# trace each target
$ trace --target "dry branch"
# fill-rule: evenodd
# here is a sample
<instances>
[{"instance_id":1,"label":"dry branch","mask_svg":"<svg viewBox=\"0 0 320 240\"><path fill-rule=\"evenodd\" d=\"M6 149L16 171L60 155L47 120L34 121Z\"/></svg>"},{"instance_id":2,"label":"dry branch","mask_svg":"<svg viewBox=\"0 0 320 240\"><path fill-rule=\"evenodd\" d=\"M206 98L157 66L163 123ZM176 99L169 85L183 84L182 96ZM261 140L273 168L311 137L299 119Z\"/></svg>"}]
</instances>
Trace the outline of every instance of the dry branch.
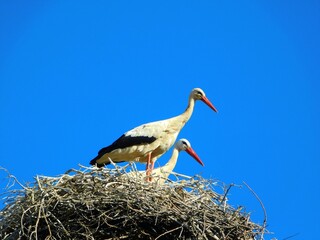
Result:
<instances>
[{"instance_id":1,"label":"dry branch","mask_svg":"<svg viewBox=\"0 0 320 240\"><path fill-rule=\"evenodd\" d=\"M163 185L143 181L126 174L128 170L136 170L134 163L121 167L100 169L83 167L79 170L72 169L60 176L56 177L37 176L34 183L19 190L12 190L5 195L6 207L0 211L0 239L160 239L202 239L225 240L237 239L241 240L260 239L265 231L265 227L252 222L248 214L234 208L226 203L227 195L221 183L199 177L191 177L175 174L176 181L169 181ZM216 190L222 191L219 195Z\"/></svg>"}]
</instances>

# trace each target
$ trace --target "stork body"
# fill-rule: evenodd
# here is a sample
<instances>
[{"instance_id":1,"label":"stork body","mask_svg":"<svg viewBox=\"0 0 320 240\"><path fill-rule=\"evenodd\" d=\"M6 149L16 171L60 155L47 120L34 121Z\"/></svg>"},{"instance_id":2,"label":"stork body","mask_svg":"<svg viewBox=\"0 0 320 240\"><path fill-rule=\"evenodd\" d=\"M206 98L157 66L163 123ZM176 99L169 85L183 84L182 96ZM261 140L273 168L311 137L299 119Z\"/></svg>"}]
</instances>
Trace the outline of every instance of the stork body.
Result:
<instances>
[{"instance_id":1,"label":"stork body","mask_svg":"<svg viewBox=\"0 0 320 240\"><path fill-rule=\"evenodd\" d=\"M152 176L152 181L156 181L158 184L162 184L167 180L169 176L172 172L176 165L180 151L185 151L191 156L200 164L203 166L205 165L203 163L196 153L192 148L190 142L186 139L181 139L175 143L171 158L169 160L163 167L155 168L150 176L151 178ZM146 178L146 171L134 171L127 174L128 176L136 178L150 180L150 178Z\"/></svg>"},{"instance_id":2,"label":"stork body","mask_svg":"<svg viewBox=\"0 0 320 240\"><path fill-rule=\"evenodd\" d=\"M193 112L196 99L197 100L201 100L209 106L213 111L218 112L212 104L206 97L204 92L199 88L194 88L189 97L188 105L186 109L182 114L175 117L164 120L144 124L133 129L125 133L113 143L109 146L101 149L98 153L98 156L91 160L90 164L101 167L110 163L110 159L114 162L134 161L139 162L147 162L147 175L152 171L155 161L168 150L174 143L180 131L190 118Z\"/></svg>"}]
</instances>

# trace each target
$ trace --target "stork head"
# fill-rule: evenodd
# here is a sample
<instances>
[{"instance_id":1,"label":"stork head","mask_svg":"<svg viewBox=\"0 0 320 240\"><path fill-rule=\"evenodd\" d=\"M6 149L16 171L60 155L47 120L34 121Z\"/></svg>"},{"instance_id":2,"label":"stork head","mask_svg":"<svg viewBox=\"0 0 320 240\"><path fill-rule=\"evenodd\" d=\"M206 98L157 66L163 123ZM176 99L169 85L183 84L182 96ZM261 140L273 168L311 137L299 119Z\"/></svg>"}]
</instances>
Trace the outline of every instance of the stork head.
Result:
<instances>
[{"instance_id":1,"label":"stork head","mask_svg":"<svg viewBox=\"0 0 320 240\"><path fill-rule=\"evenodd\" d=\"M198 88L194 88L191 93L191 97L195 100L200 100L202 101L206 104L213 110L216 112L217 112L217 110L214 106L205 95L204 91L202 89Z\"/></svg>"},{"instance_id":2,"label":"stork head","mask_svg":"<svg viewBox=\"0 0 320 240\"><path fill-rule=\"evenodd\" d=\"M185 151L191 156L200 164L203 166L204 166L203 162L201 160L194 150L191 147L191 146L190 142L186 139L181 139L176 142L175 147L178 151Z\"/></svg>"}]
</instances>

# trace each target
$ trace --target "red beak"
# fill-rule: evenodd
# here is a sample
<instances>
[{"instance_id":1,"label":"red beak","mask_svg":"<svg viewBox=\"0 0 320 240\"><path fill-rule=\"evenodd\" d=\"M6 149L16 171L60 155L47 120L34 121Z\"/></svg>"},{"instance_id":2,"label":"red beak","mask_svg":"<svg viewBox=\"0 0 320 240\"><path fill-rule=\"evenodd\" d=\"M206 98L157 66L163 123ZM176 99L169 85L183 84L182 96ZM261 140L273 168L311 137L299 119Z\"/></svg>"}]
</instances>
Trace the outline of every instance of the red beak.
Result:
<instances>
[{"instance_id":1,"label":"red beak","mask_svg":"<svg viewBox=\"0 0 320 240\"><path fill-rule=\"evenodd\" d=\"M191 156L200 164L203 166L204 166L204 165L200 158L199 157L191 147L190 147L186 149L186 152Z\"/></svg>"},{"instance_id":2,"label":"red beak","mask_svg":"<svg viewBox=\"0 0 320 240\"><path fill-rule=\"evenodd\" d=\"M216 108L214 106L209 100L206 96L203 96L201 100L210 107L210 108L216 112L218 112Z\"/></svg>"}]
</instances>

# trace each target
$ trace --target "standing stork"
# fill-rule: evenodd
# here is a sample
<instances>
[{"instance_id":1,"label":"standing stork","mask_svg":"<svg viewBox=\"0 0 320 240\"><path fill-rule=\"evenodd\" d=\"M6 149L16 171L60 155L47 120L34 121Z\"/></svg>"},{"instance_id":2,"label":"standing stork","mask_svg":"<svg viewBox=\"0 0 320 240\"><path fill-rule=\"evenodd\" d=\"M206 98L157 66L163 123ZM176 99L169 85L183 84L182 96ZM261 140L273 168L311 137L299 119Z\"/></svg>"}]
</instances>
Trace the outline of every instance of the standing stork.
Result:
<instances>
[{"instance_id":1,"label":"standing stork","mask_svg":"<svg viewBox=\"0 0 320 240\"><path fill-rule=\"evenodd\" d=\"M203 162L201 160L194 150L192 148L190 142L186 139L181 139L175 143L171 158L169 160L164 166L157 168L155 168L150 176L151 177L159 184L163 184L166 181L176 165L180 151L185 151L191 156L200 164L204 166ZM146 178L146 171L133 171L127 174L130 178L131 177L142 179ZM147 178L147 180L152 180L149 178Z\"/></svg>"},{"instance_id":2,"label":"standing stork","mask_svg":"<svg viewBox=\"0 0 320 240\"><path fill-rule=\"evenodd\" d=\"M180 115L164 120L147 123L139 126L123 134L123 135L110 145L101 149L96 157L90 161L90 165L96 165L101 168L105 165L110 164L110 160L116 163L119 162L129 161L146 162L147 164L146 169L149 176L154 166L154 162L170 148L174 143L179 133L191 116L193 112L196 100L201 100L210 107L213 111L217 112L217 110L205 95L204 91L199 88L194 88L190 94L187 109Z\"/></svg>"}]
</instances>

